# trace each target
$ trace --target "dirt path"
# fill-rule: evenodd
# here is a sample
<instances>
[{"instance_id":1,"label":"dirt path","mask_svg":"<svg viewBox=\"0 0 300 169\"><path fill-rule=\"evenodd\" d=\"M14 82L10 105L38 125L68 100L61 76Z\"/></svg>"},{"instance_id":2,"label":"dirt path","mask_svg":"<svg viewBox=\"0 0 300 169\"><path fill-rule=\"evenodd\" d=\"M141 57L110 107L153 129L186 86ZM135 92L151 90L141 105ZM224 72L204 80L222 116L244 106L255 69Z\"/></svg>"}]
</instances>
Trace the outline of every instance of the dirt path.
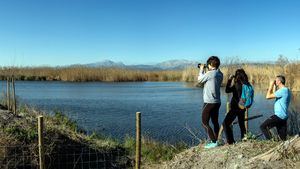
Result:
<instances>
[{"instance_id":1,"label":"dirt path","mask_svg":"<svg viewBox=\"0 0 300 169\"><path fill-rule=\"evenodd\" d=\"M159 164L145 165L144 168L149 169L208 169L218 169L222 168L235 169L241 168L252 169L256 168L260 169L270 168L275 169L292 168L296 168L300 169L300 137L298 136L294 138L292 145L291 140L282 143L267 141L257 141L253 140L251 141L243 142L233 145L227 145L216 148L205 150L207 149L203 149L203 145L193 147L188 150L181 153L177 155L170 161ZM267 154L269 157L265 158Z\"/></svg>"}]
</instances>

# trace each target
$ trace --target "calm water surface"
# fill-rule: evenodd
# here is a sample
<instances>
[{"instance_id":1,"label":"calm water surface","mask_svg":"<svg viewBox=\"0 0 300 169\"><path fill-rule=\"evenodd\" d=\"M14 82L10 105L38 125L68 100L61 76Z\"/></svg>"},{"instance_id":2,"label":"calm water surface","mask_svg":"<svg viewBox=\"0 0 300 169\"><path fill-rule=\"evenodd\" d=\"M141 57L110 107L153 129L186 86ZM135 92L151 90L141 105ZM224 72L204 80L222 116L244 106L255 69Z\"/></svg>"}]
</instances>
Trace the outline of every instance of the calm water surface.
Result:
<instances>
[{"instance_id":1,"label":"calm water surface","mask_svg":"<svg viewBox=\"0 0 300 169\"><path fill-rule=\"evenodd\" d=\"M94 131L120 139L128 135L134 136L135 124L135 113L139 110L142 114L142 130L143 134L155 139L172 143L179 141L184 141L190 144L197 144L197 140L190 133L187 128L194 132L198 138L207 138L201 126L201 115L200 111L203 103L202 96L202 89L194 87L192 84L178 82L145 82L123 83L113 83L91 82L81 83L59 82L30 82L18 81L16 84L16 92L21 102L31 105L51 114L56 110L62 111L70 117L78 122L80 126L90 132ZM272 114L273 105L274 101L269 101L265 99L265 91L256 91L255 102L250 111L249 116L263 114L263 117L249 122L250 131L257 134L261 132L258 129L259 124ZM222 104L220 111L219 122L221 123L224 118L227 97L222 88ZM239 130L237 126L234 129L236 137L239 137ZM294 97L294 103L300 100L300 95ZM5 85L2 81L2 88L5 89Z\"/></svg>"}]
</instances>

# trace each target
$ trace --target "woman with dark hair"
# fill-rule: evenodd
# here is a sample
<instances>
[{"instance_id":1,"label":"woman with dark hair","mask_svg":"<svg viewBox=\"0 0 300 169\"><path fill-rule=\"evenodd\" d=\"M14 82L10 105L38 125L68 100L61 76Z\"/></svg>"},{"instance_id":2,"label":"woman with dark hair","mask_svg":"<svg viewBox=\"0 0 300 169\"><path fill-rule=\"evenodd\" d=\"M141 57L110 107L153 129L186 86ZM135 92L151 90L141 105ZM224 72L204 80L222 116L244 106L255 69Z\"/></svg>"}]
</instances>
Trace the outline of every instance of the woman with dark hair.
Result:
<instances>
[{"instance_id":1,"label":"woman with dark hair","mask_svg":"<svg viewBox=\"0 0 300 169\"><path fill-rule=\"evenodd\" d=\"M250 85L248 81L248 77L243 69L237 69L235 73L235 75L230 75L226 87L226 93L232 93L233 95L230 104L230 109L228 113L227 113L223 123L223 126L227 141L228 144L232 144L235 143L234 137L233 136L233 132L231 127L232 123L237 116L238 118L238 122L240 127L241 137L242 139L246 133L245 122L244 124L245 118L245 113L246 109L244 108L240 108L239 103L241 99L242 93L243 84L248 85ZM232 81L234 78L234 82L232 86Z\"/></svg>"}]
</instances>

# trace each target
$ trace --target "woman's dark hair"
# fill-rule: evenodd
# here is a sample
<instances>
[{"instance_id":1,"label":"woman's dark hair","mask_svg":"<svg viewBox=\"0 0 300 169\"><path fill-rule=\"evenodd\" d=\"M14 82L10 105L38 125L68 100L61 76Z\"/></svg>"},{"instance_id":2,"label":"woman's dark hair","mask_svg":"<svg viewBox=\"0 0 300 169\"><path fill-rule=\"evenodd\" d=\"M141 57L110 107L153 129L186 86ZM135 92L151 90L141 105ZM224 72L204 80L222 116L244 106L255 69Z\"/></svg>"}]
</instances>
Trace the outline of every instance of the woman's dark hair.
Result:
<instances>
[{"instance_id":1,"label":"woman's dark hair","mask_svg":"<svg viewBox=\"0 0 300 169\"><path fill-rule=\"evenodd\" d=\"M218 69L220 65L220 61L218 57L216 56L213 56L209 57L207 61L207 65L209 65L209 64L214 67Z\"/></svg>"},{"instance_id":2,"label":"woman's dark hair","mask_svg":"<svg viewBox=\"0 0 300 169\"><path fill-rule=\"evenodd\" d=\"M248 77L244 70L242 69L237 69L235 73L235 82L241 84L249 84Z\"/></svg>"}]
</instances>

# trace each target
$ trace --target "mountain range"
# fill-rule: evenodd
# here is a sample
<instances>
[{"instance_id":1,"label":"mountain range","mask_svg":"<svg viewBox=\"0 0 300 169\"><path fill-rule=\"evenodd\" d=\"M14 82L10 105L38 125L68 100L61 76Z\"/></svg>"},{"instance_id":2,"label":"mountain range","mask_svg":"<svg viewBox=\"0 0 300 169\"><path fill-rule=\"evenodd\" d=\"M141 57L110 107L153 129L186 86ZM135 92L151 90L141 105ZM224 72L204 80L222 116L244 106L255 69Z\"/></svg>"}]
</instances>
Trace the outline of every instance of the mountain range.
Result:
<instances>
[{"instance_id":1,"label":"mountain range","mask_svg":"<svg viewBox=\"0 0 300 169\"><path fill-rule=\"evenodd\" d=\"M198 62L196 61L192 61L183 59L181 60L170 60L162 62L155 64L147 64L129 65L125 65L124 63L120 62L115 62L110 60L106 60L98 62L86 64L77 64L76 66L81 65L79 66L96 67L110 67L127 68L131 69L148 70L179 70L183 69L187 67L193 66L197 66Z\"/></svg>"}]
</instances>

